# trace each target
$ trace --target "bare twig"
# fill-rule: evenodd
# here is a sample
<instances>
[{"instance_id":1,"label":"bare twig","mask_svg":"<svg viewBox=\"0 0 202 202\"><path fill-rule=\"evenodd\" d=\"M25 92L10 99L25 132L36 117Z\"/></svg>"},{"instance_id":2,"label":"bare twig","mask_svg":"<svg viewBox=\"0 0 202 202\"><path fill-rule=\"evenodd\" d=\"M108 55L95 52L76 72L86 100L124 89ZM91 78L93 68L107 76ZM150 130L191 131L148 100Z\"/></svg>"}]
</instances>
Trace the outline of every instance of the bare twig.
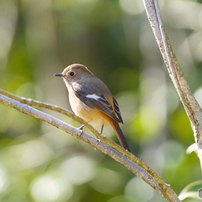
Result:
<instances>
[{"instance_id":1,"label":"bare twig","mask_svg":"<svg viewBox=\"0 0 202 202\"><path fill-rule=\"evenodd\" d=\"M147 15L152 29L158 45L163 58L167 68L172 81L177 91L191 124L194 133L195 141L197 144L197 149L199 160L200 158L201 167L202 169L202 111L198 103L194 97L180 67L171 45L170 41L167 35L162 22L157 2L157 0L143 0Z\"/></svg>"},{"instance_id":2,"label":"bare twig","mask_svg":"<svg viewBox=\"0 0 202 202\"><path fill-rule=\"evenodd\" d=\"M56 112L60 113L69 117L84 125L87 128L98 138L102 137L101 136L98 132L97 130L96 130L90 125L85 121L70 111L52 104L45 103L30 99L30 98L28 99L21 97L16 96L1 89L0 90L0 94L4 95L17 101L21 103L26 104L30 106L33 106L47 109L52 110Z\"/></svg>"},{"instance_id":3,"label":"bare twig","mask_svg":"<svg viewBox=\"0 0 202 202\"><path fill-rule=\"evenodd\" d=\"M104 137L100 136L101 142L98 143L97 139L85 133L80 134L80 130L61 121L45 113L31 107L23 104L15 100L17 100L32 105L39 106L51 109L58 109L58 107L52 105L41 103L37 101L30 101L30 99L21 98L12 95L1 90L0 93L0 102L4 104L12 107L16 109L21 112L28 114L42 121L44 121L72 135L86 142L96 148L100 150L104 153L115 159L118 162L122 164L131 171L147 183L169 201L180 202L175 193L169 185L165 184L163 180L159 178L157 174L154 172L145 164L139 159L133 155L129 152L128 152L118 145ZM15 98L14 100L8 97L9 96ZM60 108L60 110L64 110Z\"/></svg>"}]
</instances>

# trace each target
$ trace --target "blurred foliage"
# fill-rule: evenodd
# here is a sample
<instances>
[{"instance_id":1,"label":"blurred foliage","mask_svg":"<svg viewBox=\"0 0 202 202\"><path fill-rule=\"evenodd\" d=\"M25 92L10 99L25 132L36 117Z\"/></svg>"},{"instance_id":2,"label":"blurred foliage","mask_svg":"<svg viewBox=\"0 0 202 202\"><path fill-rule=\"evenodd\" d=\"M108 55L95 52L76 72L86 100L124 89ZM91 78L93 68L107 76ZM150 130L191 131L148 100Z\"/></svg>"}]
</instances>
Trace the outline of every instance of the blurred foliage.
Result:
<instances>
[{"instance_id":1,"label":"blurred foliage","mask_svg":"<svg viewBox=\"0 0 202 202\"><path fill-rule=\"evenodd\" d=\"M50 103L69 108L66 88L63 82L52 75L60 72L68 65L75 63L81 63L85 65L110 87L113 95L118 99L124 122L122 128L133 153L142 159L162 177L166 183L170 184L178 194L189 184L201 178L201 174L199 161L194 153L186 155L186 148L194 142L193 133L188 119L169 77L150 27L141 1L124 0L0 0L0 88L20 96ZM97 202L101 201L114 202L124 202L165 201L160 195L153 190L143 181L135 176L121 165L88 145L55 128L0 104L0 202L26 202L30 201L43 202ZM183 71L198 101L202 106L202 53L202 36L201 32L202 24L202 1L188 0L161 0L159 2L164 23ZM46 111L69 123L79 127L75 121L61 115ZM116 136L107 126L103 134L117 142ZM188 199L184 201L198 201L198 199Z\"/></svg>"}]
</instances>

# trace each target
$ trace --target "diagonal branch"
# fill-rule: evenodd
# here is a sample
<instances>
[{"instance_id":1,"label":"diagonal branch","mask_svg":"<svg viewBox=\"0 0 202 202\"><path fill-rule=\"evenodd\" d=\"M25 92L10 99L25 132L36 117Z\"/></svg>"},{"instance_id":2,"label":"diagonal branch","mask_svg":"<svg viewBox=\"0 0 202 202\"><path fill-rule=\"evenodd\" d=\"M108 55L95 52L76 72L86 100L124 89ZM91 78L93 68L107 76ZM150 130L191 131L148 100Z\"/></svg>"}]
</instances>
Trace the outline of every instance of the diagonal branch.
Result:
<instances>
[{"instance_id":1,"label":"diagonal branch","mask_svg":"<svg viewBox=\"0 0 202 202\"><path fill-rule=\"evenodd\" d=\"M98 138L102 137L101 136L98 132L97 130L96 130L90 125L85 121L79 117L74 114L70 111L52 104L45 103L30 99L30 98L28 99L21 97L16 96L1 89L0 90L0 94L4 95L8 97L21 103L26 104L30 106L33 106L42 108L47 109L60 113L69 117L82 124L87 128Z\"/></svg>"},{"instance_id":2,"label":"diagonal branch","mask_svg":"<svg viewBox=\"0 0 202 202\"><path fill-rule=\"evenodd\" d=\"M202 169L202 111L198 103L192 93L190 87L185 78L176 57L162 22L158 6L157 0L143 0L148 19L154 34L156 40L168 71L172 81L176 89L182 103L189 119L194 133L195 141L197 143L197 147L198 156L200 160Z\"/></svg>"},{"instance_id":3,"label":"diagonal branch","mask_svg":"<svg viewBox=\"0 0 202 202\"><path fill-rule=\"evenodd\" d=\"M40 120L48 123L82 140L96 148L100 150L114 159L118 162L122 164L132 172L142 179L165 198L169 201L178 202L180 201L175 193L172 188L168 185L161 179L159 178L157 174L142 161L129 152L125 150L120 146L104 137L100 136L101 142L95 138L83 132L82 135L80 130L63 122L63 121L57 119L45 113L24 104L20 103L21 101L30 105L39 106L51 109L53 107L54 111L58 107L52 105L41 103L37 101L31 101L30 99L20 98L16 96L12 95L1 90L0 93L0 103L10 106L16 109L21 112L32 116ZM15 98L15 100L8 97L9 96ZM60 110L64 110L61 107ZM7 94L7 96L4 95Z\"/></svg>"}]
</instances>

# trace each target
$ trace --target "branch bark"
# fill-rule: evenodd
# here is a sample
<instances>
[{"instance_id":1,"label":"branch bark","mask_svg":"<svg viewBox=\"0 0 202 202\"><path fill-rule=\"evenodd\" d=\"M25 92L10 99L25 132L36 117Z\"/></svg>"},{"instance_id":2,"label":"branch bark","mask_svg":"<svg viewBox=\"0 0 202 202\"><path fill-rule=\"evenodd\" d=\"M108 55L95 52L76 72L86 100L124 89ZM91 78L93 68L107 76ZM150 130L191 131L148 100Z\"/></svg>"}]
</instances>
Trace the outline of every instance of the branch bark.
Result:
<instances>
[{"instance_id":1,"label":"branch bark","mask_svg":"<svg viewBox=\"0 0 202 202\"><path fill-rule=\"evenodd\" d=\"M28 114L42 121L44 121L60 129L93 146L117 161L122 164L132 172L142 179L165 198L167 201L178 202L180 201L172 188L161 179L157 175L154 171L142 162L142 161L113 142L102 136L93 128L87 123L75 115L68 111L53 105L43 103L29 99L22 98L9 94L4 91L0 91L0 102L16 109L21 112ZM190 120L198 147L198 153L200 160L202 159L200 154L202 142L201 127L202 129L201 116L201 109L191 92L189 85L186 81L177 61L176 57L173 51L169 40L162 23L158 7L156 0L143 0L149 21L153 30L154 34L162 55L170 76L184 106L186 112ZM86 133L82 133L82 136L80 130L61 121L45 113L26 105L36 106L53 110L64 114L72 118L85 125L95 136L95 138Z\"/></svg>"},{"instance_id":2,"label":"branch bark","mask_svg":"<svg viewBox=\"0 0 202 202\"><path fill-rule=\"evenodd\" d=\"M118 162L122 164L132 172L142 179L166 199L169 201L178 202L180 201L170 185L166 184L157 174L142 161L136 157L131 153L125 150L121 147L115 143L104 137L99 135L100 142L97 138L95 138L86 133L81 134L80 130L56 118L29 106L28 105L40 106L41 107L50 109L64 114L67 113L67 115L75 119L76 116L69 112L68 113L63 109L53 105L43 103L29 99L21 98L18 97L1 90L0 91L0 103L14 108L21 112L32 116L38 119L54 126L91 145L97 149L98 149L109 156L114 159ZM79 122L84 123L83 120L79 118ZM23 104L24 103L29 104L27 105Z\"/></svg>"},{"instance_id":3,"label":"branch bark","mask_svg":"<svg viewBox=\"0 0 202 202\"><path fill-rule=\"evenodd\" d=\"M154 34L156 40L168 71L172 81L183 105L191 124L192 129L194 133L195 142L197 143L197 151L200 162L202 169L202 110L192 93L190 87L185 78L176 57L162 22L157 1L158 0L143 0L148 19Z\"/></svg>"}]
</instances>

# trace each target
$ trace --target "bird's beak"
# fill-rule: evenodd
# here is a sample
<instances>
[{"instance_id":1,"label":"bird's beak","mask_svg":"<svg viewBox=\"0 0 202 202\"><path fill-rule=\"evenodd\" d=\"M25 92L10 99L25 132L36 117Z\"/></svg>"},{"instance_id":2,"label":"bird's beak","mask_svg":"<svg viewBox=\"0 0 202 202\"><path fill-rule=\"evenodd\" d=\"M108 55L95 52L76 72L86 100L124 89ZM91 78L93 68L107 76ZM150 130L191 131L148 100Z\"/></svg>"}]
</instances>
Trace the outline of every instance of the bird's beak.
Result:
<instances>
[{"instance_id":1,"label":"bird's beak","mask_svg":"<svg viewBox=\"0 0 202 202\"><path fill-rule=\"evenodd\" d=\"M65 76L61 73L57 73L59 74L55 74L54 76L64 77Z\"/></svg>"}]
</instances>

